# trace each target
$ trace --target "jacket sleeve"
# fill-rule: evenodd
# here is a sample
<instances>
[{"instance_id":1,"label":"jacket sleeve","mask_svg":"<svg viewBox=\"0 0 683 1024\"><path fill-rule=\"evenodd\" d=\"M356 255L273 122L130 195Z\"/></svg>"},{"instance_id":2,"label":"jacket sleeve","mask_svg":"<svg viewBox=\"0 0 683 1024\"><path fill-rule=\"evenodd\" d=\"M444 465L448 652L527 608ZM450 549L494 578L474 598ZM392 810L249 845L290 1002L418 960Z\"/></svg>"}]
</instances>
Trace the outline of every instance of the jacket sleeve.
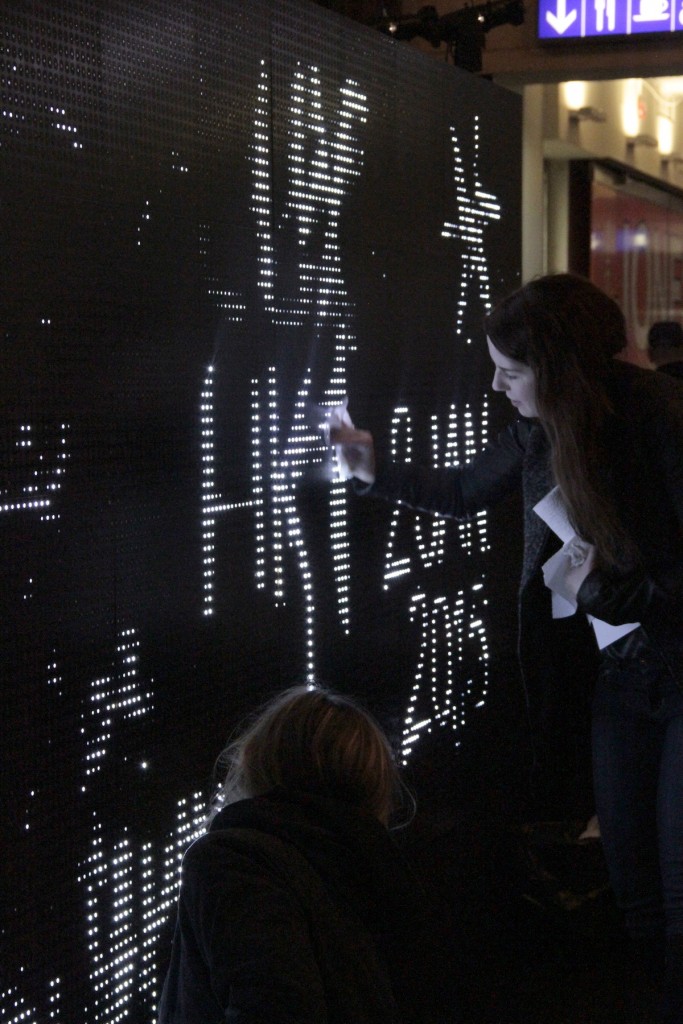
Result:
<instances>
[{"instance_id":1,"label":"jacket sleeve","mask_svg":"<svg viewBox=\"0 0 683 1024\"><path fill-rule=\"evenodd\" d=\"M181 898L188 928L206 966L213 996L223 1010L225 1021L231 1024L324 1024L328 1019L322 980L315 960L304 910L284 878L261 858L248 856L245 852L225 849L199 841L186 857Z\"/></svg>"},{"instance_id":2,"label":"jacket sleeve","mask_svg":"<svg viewBox=\"0 0 683 1024\"><path fill-rule=\"evenodd\" d=\"M460 520L468 519L479 511L490 508L520 484L523 460L530 426L529 421L519 420L514 422L467 464L461 467L439 469L387 462L379 464L374 484L368 487L357 486L357 492L379 497L405 505L413 509Z\"/></svg>"},{"instance_id":3,"label":"jacket sleeve","mask_svg":"<svg viewBox=\"0 0 683 1024\"><path fill-rule=\"evenodd\" d=\"M613 625L638 622L657 631L662 627L674 632L678 625L683 630L683 388L677 399L661 400L655 414L649 417L643 432L643 442L646 446L646 460L661 485L662 504L669 504L671 531L668 538L661 536L646 537L649 555L637 569L627 573L609 572L598 568L589 574L579 589L577 603L581 610ZM648 487L648 480L634 480L634 488ZM656 533L657 526L646 522L644 527Z\"/></svg>"},{"instance_id":4,"label":"jacket sleeve","mask_svg":"<svg viewBox=\"0 0 683 1024\"><path fill-rule=\"evenodd\" d=\"M577 605L580 610L611 625L618 625L637 622L647 627L653 624L664 623L670 626L675 620L681 621L681 605L683 598L680 585L670 589L661 586L643 569L622 575L597 569L591 572L581 586L577 596Z\"/></svg>"}]
</instances>

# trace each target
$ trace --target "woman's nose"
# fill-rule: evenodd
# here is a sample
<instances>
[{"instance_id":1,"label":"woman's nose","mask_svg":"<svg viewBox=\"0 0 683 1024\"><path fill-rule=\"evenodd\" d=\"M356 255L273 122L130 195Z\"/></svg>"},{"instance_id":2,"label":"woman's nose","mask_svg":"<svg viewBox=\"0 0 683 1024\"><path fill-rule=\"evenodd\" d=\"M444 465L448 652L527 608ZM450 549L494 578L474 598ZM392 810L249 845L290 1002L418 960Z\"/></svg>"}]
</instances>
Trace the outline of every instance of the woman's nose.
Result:
<instances>
[{"instance_id":1,"label":"woman's nose","mask_svg":"<svg viewBox=\"0 0 683 1024\"><path fill-rule=\"evenodd\" d=\"M497 368L494 373L492 384L492 389L495 391L505 391L506 389L505 381L502 378Z\"/></svg>"}]
</instances>

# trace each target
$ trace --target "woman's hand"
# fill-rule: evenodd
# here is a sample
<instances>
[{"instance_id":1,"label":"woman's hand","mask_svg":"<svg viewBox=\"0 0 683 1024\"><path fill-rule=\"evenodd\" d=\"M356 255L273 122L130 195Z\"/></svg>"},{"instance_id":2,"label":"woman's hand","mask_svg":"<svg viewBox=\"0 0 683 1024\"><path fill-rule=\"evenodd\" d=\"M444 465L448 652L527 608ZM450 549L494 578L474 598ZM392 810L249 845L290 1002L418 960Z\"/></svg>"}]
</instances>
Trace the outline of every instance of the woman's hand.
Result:
<instances>
[{"instance_id":1,"label":"woman's hand","mask_svg":"<svg viewBox=\"0 0 683 1024\"><path fill-rule=\"evenodd\" d=\"M578 559L569 554L569 567L564 576L564 585L571 597L572 602L576 600L581 586L590 571L591 573L595 567L595 549L592 544L588 544L584 541L578 542L583 550L583 560Z\"/></svg>"},{"instance_id":2,"label":"woman's hand","mask_svg":"<svg viewBox=\"0 0 683 1024\"><path fill-rule=\"evenodd\" d=\"M544 581L547 587L575 607L577 602L578 591L585 579L595 566L595 547L575 536L550 558L542 567Z\"/></svg>"},{"instance_id":3,"label":"woman's hand","mask_svg":"<svg viewBox=\"0 0 683 1024\"><path fill-rule=\"evenodd\" d=\"M341 463L346 466L351 474L365 483L370 484L374 483L375 477L375 464L374 441L371 433L342 424L338 426L331 426L329 433L330 442L337 447L337 455Z\"/></svg>"}]
</instances>

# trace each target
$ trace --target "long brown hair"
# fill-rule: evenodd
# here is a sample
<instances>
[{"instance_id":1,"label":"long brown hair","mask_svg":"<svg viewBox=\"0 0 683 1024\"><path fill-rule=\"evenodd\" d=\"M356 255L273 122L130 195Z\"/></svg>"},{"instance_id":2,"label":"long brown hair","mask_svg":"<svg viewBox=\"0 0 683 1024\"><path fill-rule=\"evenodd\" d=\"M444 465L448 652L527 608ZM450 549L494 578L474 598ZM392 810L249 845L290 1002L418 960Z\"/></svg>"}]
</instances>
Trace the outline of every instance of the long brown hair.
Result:
<instances>
[{"instance_id":1,"label":"long brown hair","mask_svg":"<svg viewBox=\"0 0 683 1024\"><path fill-rule=\"evenodd\" d=\"M320 686L300 685L289 689L268 703L227 747L218 759L217 771L226 775L213 802L212 817L222 806L244 798L258 796L276 787L333 797L371 813L386 825L401 799L404 790L389 741L372 716L351 698L334 693Z\"/></svg>"},{"instance_id":2,"label":"long brown hair","mask_svg":"<svg viewBox=\"0 0 683 1024\"><path fill-rule=\"evenodd\" d=\"M556 274L534 279L498 304L485 320L487 334L494 346L506 356L529 365L535 373L538 415L550 439L552 472L566 502L571 523L579 535L596 546L600 564L615 568L631 566L635 555L633 544L621 523L604 483L606 466L605 438L613 413L607 384L613 372L613 357L626 346L625 320L618 304L589 281L571 274Z\"/></svg>"}]
</instances>

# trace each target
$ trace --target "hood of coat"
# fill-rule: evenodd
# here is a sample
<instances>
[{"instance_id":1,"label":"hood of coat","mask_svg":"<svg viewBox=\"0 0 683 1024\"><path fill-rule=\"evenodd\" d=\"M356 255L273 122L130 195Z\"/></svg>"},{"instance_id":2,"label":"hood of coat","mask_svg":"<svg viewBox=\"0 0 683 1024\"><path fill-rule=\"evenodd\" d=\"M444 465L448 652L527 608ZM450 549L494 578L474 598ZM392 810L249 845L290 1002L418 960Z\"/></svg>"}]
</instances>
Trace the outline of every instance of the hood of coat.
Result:
<instances>
[{"instance_id":1,"label":"hood of coat","mask_svg":"<svg viewBox=\"0 0 683 1024\"><path fill-rule=\"evenodd\" d=\"M417 908L421 894L420 887L412 871L386 828L373 816L343 802L315 794L290 792L282 789L275 789L264 795L239 801L222 808L211 822L210 831L234 828L249 828L274 836L293 845L309 862L329 887L345 892L354 892L373 918L382 908L382 916L400 908L403 912Z\"/></svg>"},{"instance_id":2,"label":"hood of coat","mask_svg":"<svg viewBox=\"0 0 683 1024\"><path fill-rule=\"evenodd\" d=\"M239 801L220 810L211 823L211 833L243 828L273 836L294 846L316 871L332 896L337 898L345 913L353 911L373 937L388 969L405 1024L414 1024L426 1020L442 1022L458 1020L453 980L456 975L453 959L454 937L426 894L387 828L372 816L342 802L319 795L275 789L262 796Z\"/></svg>"}]
</instances>

